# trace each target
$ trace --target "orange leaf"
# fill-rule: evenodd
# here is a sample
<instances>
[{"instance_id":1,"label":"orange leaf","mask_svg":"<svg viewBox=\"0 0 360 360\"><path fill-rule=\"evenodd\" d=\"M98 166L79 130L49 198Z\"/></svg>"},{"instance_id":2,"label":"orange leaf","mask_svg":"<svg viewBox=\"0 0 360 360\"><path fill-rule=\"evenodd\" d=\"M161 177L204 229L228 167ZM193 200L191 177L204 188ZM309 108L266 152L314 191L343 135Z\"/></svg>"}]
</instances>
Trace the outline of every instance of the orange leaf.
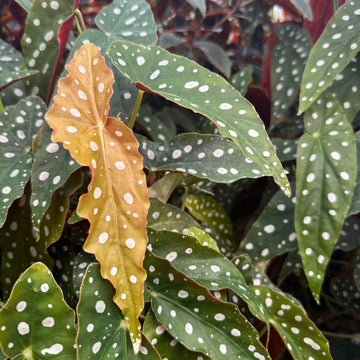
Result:
<instances>
[{"instance_id":1,"label":"orange leaf","mask_svg":"<svg viewBox=\"0 0 360 360\"><path fill-rule=\"evenodd\" d=\"M84 246L85 250L94 254L100 263L102 276L111 281L116 289L114 300L122 310L128 326L135 353L139 350L141 339L140 325L138 318L144 306L143 291L146 273L142 265L145 254L147 240L146 219L149 203L142 158L138 152L138 143L131 130L119 120L107 116L114 80L113 74L107 66L97 47L92 44L85 44L76 53L66 68L70 74L59 81L57 94L52 107L46 115L46 119L53 130L52 140L62 142L79 164L91 167L92 181L88 188L89 192L81 197L78 206L79 215L88 219L91 225L88 237ZM93 310L105 311L101 308Z\"/></svg>"}]
</instances>

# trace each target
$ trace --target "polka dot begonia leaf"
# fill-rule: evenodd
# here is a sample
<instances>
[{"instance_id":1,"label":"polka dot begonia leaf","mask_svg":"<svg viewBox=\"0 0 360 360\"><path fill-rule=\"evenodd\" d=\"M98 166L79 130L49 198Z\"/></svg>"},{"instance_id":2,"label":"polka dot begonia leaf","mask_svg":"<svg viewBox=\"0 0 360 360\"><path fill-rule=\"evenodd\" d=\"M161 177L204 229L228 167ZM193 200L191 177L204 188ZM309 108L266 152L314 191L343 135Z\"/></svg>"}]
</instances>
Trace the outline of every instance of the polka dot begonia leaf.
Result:
<instances>
[{"instance_id":1,"label":"polka dot begonia leaf","mask_svg":"<svg viewBox=\"0 0 360 360\"><path fill-rule=\"evenodd\" d=\"M144 333L150 341L155 347L163 359L176 359L180 353L182 358L182 359L191 360L212 360L202 353L189 350L181 344L178 340L171 336L164 326L156 318L154 313L151 308L147 314L144 323Z\"/></svg>"},{"instance_id":2,"label":"polka dot begonia leaf","mask_svg":"<svg viewBox=\"0 0 360 360\"><path fill-rule=\"evenodd\" d=\"M274 145L279 158L280 159L282 163L289 161L293 161L296 160L297 152L297 140L289 139L273 138L272 141Z\"/></svg>"},{"instance_id":3,"label":"polka dot begonia leaf","mask_svg":"<svg viewBox=\"0 0 360 360\"><path fill-rule=\"evenodd\" d=\"M23 273L16 283L9 299L0 311L1 334L0 338L1 346L6 355L11 358L38 359L72 359L76 358L75 341L76 331L74 327L75 316L74 311L66 305L63 299L61 290L56 283L48 268L43 263L36 263Z\"/></svg>"},{"instance_id":4,"label":"polka dot begonia leaf","mask_svg":"<svg viewBox=\"0 0 360 360\"><path fill-rule=\"evenodd\" d=\"M295 227L305 272L314 297L318 300L325 273L326 266L332 253L334 246L338 239L343 222L349 209L355 185L356 175L356 150L355 137L340 105L335 98L328 93L324 93L306 113L304 118L306 133L299 139L298 148L296 179L296 194Z\"/></svg>"},{"instance_id":5,"label":"polka dot begonia leaf","mask_svg":"<svg viewBox=\"0 0 360 360\"><path fill-rule=\"evenodd\" d=\"M344 69L343 71L336 75L334 80L328 91L332 93L338 100L342 106L345 114L349 122L352 122L360 109L360 65L360 55L358 54Z\"/></svg>"},{"instance_id":6,"label":"polka dot begonia leaf","mask_svg":"<svg viewBox=\"0 0 360 360\"><path fill-rule=\"evenodd\" d=\"M34 70L21 70L19 69L23 62L22 54L1 39L0 40L0 90L11 84L16 81L21 80L38 72Z\"/></svg>"},{"instance_id":7,"label":"polka dot begonia leaf","mask_svg":"<svg viewBox=\"0 0 360 360\"><path fill-rule=\"evenodd\" d=\"M149 4L144 0L115 0L115 1L101 10L95 19L96 24L104 33L109 34L109 42L120 39L131 41L138 44L147 45L154 45L157 41L157 30L155 21Z\"/></svg>"},{"instance_id":8,"label":"polka dot begonia leaf","mask_svg":"<svg viewBox=\"0 0 360 360\"><path fill-rule=\"evenodd\" d=\"M0 229L0 246L2 254L1 269L3 276L2 288L4 300L9 297L12 287L22 272L26 270L33 262L41 261L51 268L52 261L47 254L45 245L43 241L35 241L37 240L33 232L33 228L31 220L31 209L29 204L30 192L30 186L25 187L25 194L20 198L14 201L9 210L6 221Z\"/></svg>"},{"instance_id":9,"label":"polka dot begonia leaf","mask_svg":"<svg viewBox=\"0 0 360 360\"><path fill-rule=\"evenodd\" d=\"M283 325L293 321L293 315L300 315L304 323L297 325L307 334L314 334L309 338L318 339L322 349L326 349L327 343L321 333L309 319L304 311L285 296L280 290L276 288L259 272L259 277L255 272L254 284L268 282L270 286L248 286L247 281L251 280L250 270L251 266L246 259L235 259L233 263L217 252L194 241L191 237L178 234L171 234L165 232L149 232L149 248L156 255L169 261L174 267L200 284L212 290L218 290L226 288L231 289L247 303L254 314L262 320L274 326L280 334L290 350L298 341L298 334ZM148 268L154 278L158 276L156 264L151 264ZM261 295L271 293L274 305L265 297L259 296L255 289L259 289ZM314 353L310 354L306 352L303 356L295 359L308 360L309 354L314 357ZM279 317L284 317L282 322L272 320ZM278 312L277 306L281 306L281 310L290 310ZM332 359L327 357L328 353L324 350L326 354L324 359Z\"/></svg>"},{"instance_id":10,"label":"polka dot begonia leaf","mask_svg":"<svg viewBox=\"0 0 360 360\"><path fill-rule=\"evenodd\" d=\"M133 81L140 89L161 95L185 108L189 108L195 112L200 113L212 120L219 129L220 134L233 139L236 144L241 148L247 158L259 164L263 171L273 175L276 182L286 194L290 195L290 189L286 175L277 157L273 146L258 115L251 104L236 90L220 76L181 56L176 56L156 46L142 46L122 41L114 41L111 45L108 53L115 66Z\"/></svg>"},{"instance_id":11,"label":"polka dot begonia leaf","mask_svg":"<svg viewBox=\"0 0 360 360\"><path fill-rule=\"evenodd\" d=\"M165 204L154 198L150 198L150 207L148 215L148 227L155 230L165 230L187 234L190 228L201 228L200 224L197 223L189 214L175 206L170 204Z\"/></svg>"},{"instance_id":12,"label":"polka dot begonia leaf","mask_svg":"<svg viewBox=\"0 0 360 360\"><path fill-rule=\"evenodd\" d=\"M147 285L151 291L151 305L156 317L164 326L168 332L186 347L194 351L201 351L211 358L216 359L271 359L264 347L260 344L258 333L242 315L235 305L221 301L210 295L209 291L177 270L167 261L147 252L144 265L148 271Z\"/></svg>"},{"instance_id":13,"label":"polka dot begonia leaf","mask_svg":"<svg viewBox=\"0 0 360 360\"><path fill-rule=\"evenodd\" d=\"M203 245L211 248L217 251L220 251L215 240L207 233L203 230L198 228L190 228L188 234L190 236L195 238Z\"/></svg>"},{"instance_id":14,"label":"polka dot begonia leaf","mask_svg":"<svg viewBox=\"0 0 360 360\"><path fill-rule=\"evenodd\" d=\"M358 291L360 291L360 267L358 266L357 266L354 271L354 283ZM355 260L358 265L360 262L360 250L359 248L356 254Z\"/></svg>"},{"instance_id":15,"label":"polka dot begonia leaf","mask_svg":"<svg viewBox=\"0 0 360 360\"><path fill-rule=\"evenodd\" d=\"M236 245L234 237L233 226L229 217L223 208L219 205L215 199L209 196L199 195L189 195L185 201L185 206L191 215L201 222L202 225L206 232L209 232L216 241L221 252L227 256L231 256L235 249ZM213 231L207 231L208 227Z\"/></svg>"},{"instance_id":16,"label":"polka dot begonia leaf","mask_svg":"<svg viewBox=\"0 0 360 360\"><path fill-rule=\"evenodd\" d=\"M271 66L271 90L272 112L272 126L284 118L288 118L288 111L296 99L298 95L300 88L301 77L305 67L306 60L309 54L312 44L309 34L304 30L297 26L287 24L279 26L276 30L276 33L281 42L276 45L273 51ZM291 61L286 60L291 58Z\"/></svg>"},{"instance_id":17,"label":"polka dot begonia leaf","mask_svg":"<svg viewBox=\"0 0 360 360\"><path fill-rule=\"evenodd\" d=\"M22 49L24 56L26 69L39 70L39 74L32 76L25 82L28 92L35 94L46 100L49 94L50 86L59 53L58 32L61 26L73 13L74 0L34 0L30 11L27 17L25 32L22 41ZM67 32L71 31L71 26Z\"/></svg>"},{"instance_id":18,"label":"polka dot begonia leaf","mask_svg":"<svg viewBox=\"0 0 360 360\"><path fill-rule=\"evenodd\" d=\"M90 264L87 269L83 268L86 273L81 287L80 298L77 308L78 315L77 356L78 359L112 359L143 360L147 359L152 360L162 360L145 336L139 350L138 356L134 354L129 336L127 332L126 321L120 310L115 304L112 299L114 295L114 289L109 282L103 279L100 274L100 268L99 264Z\"/></svg>"},{"instance_id":19,"label":"polka dot begonia leaf","mask_svg":"<svg viewBox=\"0 0 360 360\"><path fill-rule=\"evenodd\" d=\"M23 194L25 186L30 176L33 158L32 145L33 140L43 124L43 116L46 110L45 105L39 97L30 97L21 101L16 105L6 108L0 115L0 192L0 226L4 223L8 209L12 202Z\"/></svg>"},{"instance_id":20,"label":"polka dot begonia leaf","mask_svg":"<svg viewBox=\"0 0 360 360\"><path fill-rule=\"evenodd\" d=\"M332 295L340 306L348 308L357 313L360 311L360 301L359 303L360 296L360 292L357 288L353 279L350 280L345 278L338 277L334 277L331 279L330 290Z\"/></svg>"},{"instance_id":21,"label":"polka dot begonia leaf","mask_svg":"<svg viewBox=\"0 0 360 360\"><path fill-rule=\"evenodd\" d=\"M270 175L263 171L259 166L246 158L236 144L231 140L218 135L205 135L194 133L185 133L178 135L169 142L152 142L141 136L137 136L140 144L139 150L144 159L144 166L152 171L169 170L185 173L214 182L233 182L242 178L256 178ZM210 162L213 166L208 166Z\"/></svg>"},{"instance_id":22,"label":"polka dot begonia leaf","mask_svg":"<svg viewBox=\"0 0 360 360\"><path fill-rule=\"evenodd\" d=\"M41 221L51 205L52 199L58 189L62 187L71 176L80 166L71 156L67 150L60 144L51 141L52 130L46 122L38 138L37 147L32 168L32 193L31 197L32 219L34 226L34 230L39 234ZM74 180L76 179L75 183L79 183L80 179L75 175ZM59 194L57 194L57 201L60 201ZM71 179L70 182L67 187L71 186ZM70 195L69 190L67 195ZM49 211L55 211L53 209Z\"/></svg>"},{"instance_id":23,"label":"polka dot begonia leaf","mask_svg":"<svg viewBox=\"0 0 360 360\"><path fill-rule=\"evenodd\" d=\"M313 102L329 87L335 78L349 63L359 51L360 43L360 4L358 0L351 0L344 3L337 11L327 24L322 34L313 47L310 53L304 72L301 85L299 113L301 113L308 109Z\"/></svg>"},{"instance_id":24,"label":"polka dot begonia leaf","mask_svg":"<svg viewBox=\"0 0 360 360\"><path fill-rule=\"evenodd\" d=\"M109 104L114 78L110 69L106 67L104 58L100 55L100 51L94 44L85 44L76 53L67 66L68 76L59 80L58 89L53 105L46 115L46 119L53 130L52 140L62 142L79 164L89 166L91 170L92 180L88 188L89 192L80 198L77 211L79 215L89 220L91 226L84 248L86 252L94 253L101 264L101 274L111 281L116 289L114 301L122 310L126 318L136 354L139 350L141 341L140 325L137 319L143 308L143 286L146 274L142 266L147 241L146 226L146 218L149 205L145 175L143 171L142 157L138 153L138 143L131 130L120 121L108 116Z\"/></svg>"},{"instance_id":25,"label":"polka dot begonia leaf","mask_svg":"<svg viewBox=\"0 0 360 360\"><path fill-rule=\"evenodd\" d=\"M169 141L173 138L172 134L165 124L157 117L153 115L150 107L143 103L138 112L136 120L137 124L144 128L152 140L157 141Z\"/></svg>"},{"instance_id":26,"label":"polka dot begonia leaf","mask_svg":"<svg viewBox=\"0 0 360 360\"><path fill-rule=\"evenodd\" d=\"M169 172L156 181L149 187L148 192L150 198L155 198L159 200L164 203L167 203L171 195L176 188L182 181L184 179L184 175L180 173L173 172Z\"/></svg>"},{"instance_id":27,"label":"polka dot begonia leaf","mask_svg":"<svg viewBox=\"0 0 360 360\"><path fill-rule=\"evenodd\" d=\"M247 90L247 86L248 86L252 79L252 74L253 70L252 66L249 65L244 68L240 71L231 76L229 83L230 82L233 87L237 90L244 96L245 96Z\"/></svg>"},{"instance_id":28,"label":"polka dot begonia leaf","mask_svg":"<svg viewBox=\"0 0 360 360\"><path fill-rule=\"evenodd\" d=\"M301 307L297 306L289 299L267 286L250 286L251 290L258 300L258 307L254 309L260 315L270 324L274 327L282 338L289 351L295 360L307 360L311 359L322 360L331 360L332 358L330 354L328 341L321 332L317 329L315 324L308 318L305 312Z\"/></svg>"}]
</instances>

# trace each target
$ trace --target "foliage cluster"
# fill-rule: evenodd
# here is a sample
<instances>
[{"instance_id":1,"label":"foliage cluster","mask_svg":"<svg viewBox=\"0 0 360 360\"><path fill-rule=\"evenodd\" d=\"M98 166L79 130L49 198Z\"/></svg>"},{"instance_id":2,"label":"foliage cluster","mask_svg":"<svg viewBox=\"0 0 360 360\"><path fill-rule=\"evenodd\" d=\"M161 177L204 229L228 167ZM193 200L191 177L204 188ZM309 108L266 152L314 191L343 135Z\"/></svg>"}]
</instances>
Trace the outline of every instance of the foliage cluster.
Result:
<instances>
[{"instance_id":1,"label":"foliage cluster","mask_svg":"<svg viewBox=\"0 0 360 360\"><path fill-rule=\"evenodd\" d=\"M360 192L357 155L360 151L359 131L360 87L360 0L338 2L295 0L216 1L194 0L124 0L83 2L79 0L20 0L2 2L0 53L0 239L1 261L0 359L197 359L269 359L324 360L338 357L355 358L358 347L351 339L359 338L360 258L359 224ZM274 3L283 6L282 22L274 23Z\"/></svg>"}]
</instances>

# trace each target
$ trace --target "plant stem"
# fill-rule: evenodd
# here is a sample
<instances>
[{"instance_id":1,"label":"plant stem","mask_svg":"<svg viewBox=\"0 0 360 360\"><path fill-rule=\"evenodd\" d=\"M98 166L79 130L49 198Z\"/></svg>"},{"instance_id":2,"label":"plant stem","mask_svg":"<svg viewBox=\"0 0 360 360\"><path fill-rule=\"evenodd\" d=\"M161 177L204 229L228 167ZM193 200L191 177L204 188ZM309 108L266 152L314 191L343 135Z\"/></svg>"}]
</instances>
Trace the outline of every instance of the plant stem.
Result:
<instances>
[{"instance_id":1,"label":"plant stem","mask_svg":"<svg viewBox=\"0 0 360 360\"><path fill-rule=\"evenodd\" d=\"M185 206L186 200L188 193L188 189L187 185L184 189L184 193L182 198L182 202L181 209L183 211L185 210Z\"/></svg>"},{"instance_id":2,"label":"plant stem","mask_svg":"<svg viewBox=\"0 0 360 360\"><path fill-rule=\"evenodd\" d=\"M360 338L360 333L350 334L335 333L326 331L322 331L323 334L329 336L339 338L347 338L351 339Z\"/></svg>"},{"instance_id":3,"label":"plant stem","mask_svg":"<svg viewBox=\"0 0 360 360\"><path fill-rule=\"evenodd\" d=\"M136 116L137 116L140 105L142 100L143 94L144 92L141 90L139 90L134 108L130 119L127 124L127 126L131 129L132 129L135 123Z\"/></svg>"},{"instance_id":4,"label":"plant stem","mask_svg":"<svg viewBox=\"0 0 360 360\"><path fill-rule=\"evenodd\" d=\"M333 0L333 12L335 13L337 11L338 5L337 0Z\"/></svg>"},{"instance_id":5,"label":"plant stem","mask_svg":"<svg viewBox=\"0 0 360 360\"><path fill-rule=\"evenodd\" d=\"M75 11L75 15L76 23L78 31L80 34L86 30L86 27L82 14L79 9L76 9Z\"/></svg>"},{"instance_id":6,"label":"plant stem","mask_svg":"<svg viewBox=\"0 0 360 360\"><path fill-rule=\"evenodd\" d=\"M0 97L0 113L4 111L4 107L1 99Z\"/></svg>"}]
</instances>

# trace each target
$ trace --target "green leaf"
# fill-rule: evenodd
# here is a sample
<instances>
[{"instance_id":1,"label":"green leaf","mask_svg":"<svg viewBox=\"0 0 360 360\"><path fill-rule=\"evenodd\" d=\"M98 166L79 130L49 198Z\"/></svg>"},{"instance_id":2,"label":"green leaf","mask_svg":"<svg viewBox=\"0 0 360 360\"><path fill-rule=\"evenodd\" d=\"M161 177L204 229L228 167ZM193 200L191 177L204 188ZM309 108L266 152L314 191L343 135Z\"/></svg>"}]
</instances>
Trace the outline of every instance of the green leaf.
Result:
<instances>
[{"instance_id":1,"label":"green leaf","mask_svg":"<svg viewBox=\"0 0 360 360\"><path fill-rule=\"evenodd\" d=\"M335 244L338 239L343 222L349 209L356 179L356 150L355 137L338 101L328 93L324 93L306 113L304 118L306 133L299 139L296 178L296 194L295 227L306 276L315 299L318 300L325 273L325 270Z\"/></svg>"},{"instance_id":2,"label":"green leaf","mask_svg":"<svg viewBox=\"0 0 360 360\"><path fill-rule=\"evenodd\" d=\"M297 360L304 360L315 359L332 360L329 350L329 345L327 340L321 332L317 329L315 325L306 315L303 309L297 306L290 300L281 294L266 286L250 286L251 290L258 300L258 304L260 304L256 310L269 324L273 325L284 341L293 358Z\"/></svg>"},{"instance_id":3,"label":"green leaf","mask_svg":"<svg viewBox=\"0 0 360 360\"><path fill-rule=\"evenodd\" d=\"M149 187L148 192L150 198L155 198L159 200L164 203L166 203L174 190L182 181L184 176L183 174L175 173L167 173L153 184Z\"/></svg>"},{"instance_id":4,"label":"green leaf","mask_svg":"<svg viewBox=\"0 0 360 360\"><path fill-rule=\"evenodd\" d=\"M313 47L310 53L303 75L301 86L299 114L308 109L310 106L320 95L324 91L331 85L337 74L341 72L354 57L359 50L360 32L360 23L359 19L360 11L359 1L348 1L342 6L341 6L328 23L322 34Z\"/></svg>"},{"instance_id":5,"label":"green leaf","mask_svg":"<svg viewBox=\"0 0 360 360\"><path fill-rule=\"evenodd\" d=\"M198 228L190 228L188 234L188 235L197 239L203 246L207 246L217 251L219 251L216 241L208 234L204 231Z\"/></svg>"},{"instance_id":6,"label":"green leaf","mask_svg":"<svg viewBox=\"0 0 360 360\"><path fill-rule=\"evenodd\" d=\"M282 163L289 161L293 161L296 160L297 152L297 140L288 139L274 138L273 137L272 141L276 149L278 156Z\"/></svg>"},{"instance_id":7,"label":"green leaf","mask_svg":"<svg viewBox=\"0 0 360 360\"><path fill-rule=\"evenodd\" d=\"M23 62L22 54L1 39L0 40L0 76L0 90L18 80L23 79L34 74L38 71L30 70L21 70L19 69Z\"/></svg>"},{"instance_id":8,"label":"green leaf","mask_svg":"<svg viewBox=\"0 0 360 360\"><path fill-rule=\"evenodd\" d=\"M349 122L352 122L360 109L360 93L359 89L360 77L360 59L359 54L345 67L343 71L336 75L334 80L328 91L332 93L338 100L342 106L345 114Z\"/></svg>"},{"instance_id":9,"label":"green leaf","mask_svg":"<svg viewBox=\"0 0 360 360\"><path fill-rule=\"evenodd\" d=\"M255 178L270 175L263 171L257 164L248 160L234 142L224 137L217 135L205 135L193 133L184 133L178 135L169 142L152 142L141 136L137 136L140 143L139 151L144 158L144 166L152 171L167 170L182 172L215 182L232 182L242 178Z\"/></svg>"},{"instance_id":10,"label":"green leaf","mask_svg":"<svg viewBox=\"0 0 360 360\"><path fill-rule=\"evenodd\" d=\"M132 1L115 0L114 2L101 10L95 19L96 24L108 37L108 43L109 43L115 40L126 40L143 45L151 45L157 43L156 26L155 21L149 4L144 0L130 0Z\"/></svg>"},{"instance_id":11,"label":"green leaf","mask_svg":"<svg viewBox=\"0 0 360 360\"><path fill-rule=\"evenodd\" d=\"M156 318L154 313L150 307L144 322L144 334L156 348L160 354L163 359L176 359L179 353L183 359L192 360L209 360L211 359L201 353L197 352L193 352L184 347L178 340L171 336L165 328Z\"/></svg>"},{"instance_id":12,"label":"green leaf","mask_svg":"<svg viewBox=\"0 0 360 360\"><path fill-rule=\"evenodd\" d=\"M115 291L110 282L100 277L100 264L90 264L87 269L81 288L80 299L77 309L79 322L78 323L78 334L77 338L78 354L78 360L93 359L113 359L136 360L138 359L161 360L155 349L151 345L145 337L139 350L139 354L136 356L133 351L129 335L127 331L126 322L120 310L112 300Z\"/></svg>"},{"instance_id":13,"label":"green leaf","mask_svg":"<svg viewBox=\"0 0 360 360\"><path fill-rule=\"evenodd\" d=\"M62 187L70 177L80 166L71 156L69 152L59 143L52 142L51 139L52 130L47 123L45 123L38 138L37 148L35 153L34 160L32 167L32 177L31 175L32 185L31 203L32 211L32 219L36 233L39 234L41 221L48 210L52 199L55 195L56 190ZM59 202L59 193L57 196Z\"/></svg>"},{"instance_id":14,"label":"green leaf","mask_svg":"<svg viewBox=\"0 0 360 360\"><path fill-rule=\"evenodd\" d=\"M281 119L288 117L288 111L293 104L299 93L301 77L305 67L306 60L311 49L312 43L309 34L304 30L297 26L287 24L279 26L276 30L276 33L281 42L276 45L274 49L271 65L272 123L273 126Z\"/></svg>"},{"instance_id":15,"label":"green leaf","mask_svg":"<svg viewBox=\"0 0 360 360\"><path fill-rule=\"evenodd\" d=\"M350 208L348 214L349 215L351 215L356 214L360 212L360 166L358 166L357 170L356 185L354 191L354 193ZM360 132L358 131L355 135L356 141L357 155L357 159L360 159Z\"/></svg>"},{"instance_id":16,"label":"green leaf","mask_svg":"<svg viewBox=\"0 0 360 360\"><path fill-rule=\"evenodd\" d=\"M61 24L67 20L73 13L74 0L35 0L28 14L25 31L22 41L22 50L24 55L25 65L28 69L34 69L39 71L39 74L32 76L25 82L28 92L37 95L45 100L48 98L51 81L59 53L59 45L57 35Z\"/></svg>"},{"instance_id":17,"label":"green leaf","mask_svg":"<svg viewBox=\"0 0 360 360\"><path fill-rule=\"evenodd\" d=\"M170 204L165 204L154 198L150 198L150 207L147 219L149 227L155 230L165 230L177 232L187 234L190 228L201 228L201 226L187 213L181 210L177 207Z\"/></svg>"},{"instance_id":18,"label":"green leaf","mask_svg":"<svg viewBox=\"0 0 360 360\"><path fill-rule=\"evenodd\" d=\"M209 41L200 41L198 40L193 43L194 47L200 49L204 53L211 64L213 65L224 74L226 78L229 78L231 73L231 62L228 56L221 46Z\"/></svg>"},{"instance_id":19,"label":"green leaf","mask_svg":"<svg viewBox=\"0 0 360 360\"><path fill-rule=\"evenodd\" d=\"M354 280L349 280L344 278L336 277L331 278L330 291L338 304L341 306L348 308L357 313L360 311L360 305L359 301L360 295L360 290L356 286Z\"/></svg>"},{"instance_id":20,"label":"green leaf","mask_svg":"<svg viewBox=\"0 0 360 360\"><path fill-rule=\"evenodd\" d=\"M234 239L233 226L229 217L222 207L212 197L200 195L191 195L186 197L185 206L191 215L201 222L206 232L209 227L214 238L216 240L221 252L227 256L231 256L232 252L235 251L235 247L236 245Z\"/></svg>"},{"instance_id":21,"label":"green leaf","mask_svg":"<svg viewBox=\"0 0 360 360\"><path fill-rule=\"evenodd\" d=\"M48 268L43 263L35 263L19 278L14 287L10 298L0 311L1 334L0 339L1 345L6 355L12 358L35 359L53 359L62 360L75 359L76 351L74 347L76 333L74 326L75 316L73 311L65 303L60 289L54 280Z\"/></svg>"},{"instance_id":22,"label":"green leaf","mask_svg":"<svg viewBox=\"0 0 360 360\"><path fill-rule=\"evenodd\" d=\"M3 279L2 289L3 293L3 300L9 297L12 287L22 272L23 272L32 264L37 261L41 261L51 268L53 262L49 257L46 250L46 245L44 241L37 241L36 237L33 231L33 226L31 220L31 209L29 204L30 196L30 187L27 185L24 195L20 198L14 201L9 210L6 221L0 229L0 240L2 255L1 267Z\"/></svg>"},{"instance_id":23,"label":"green leaf","mask_svg":"<svg viewBox=\"0 0 360 360\"><path fill-rule=\"evenodd\" d=\"M282 192L277 192L266 206L259 217L255 221L241 242L238 254L247 253L254 262L257 262L272 259L273 257L297 248L296 235L294 227L294 220L295 196L293 195L291 199L287 198Z\"/></svg>"},{"instance_id":24,"label":"green leaf","mask_svg":"<svg viewBox=\"0 0 360 360\"><path fill-rule=\"evenodd\" d=\"M174 55L156 46L145 47L122 41L115 41L110 46L109 55L115 65L140 88L160 95L184 107L190 108L195 112L203 114L213 121L217 126L221 135L232 138L240 147L249 159L258 163L264 171L273 175L275 180L284 192L290 196L290 190L286 175L277 157L261 120L251 104L246 100L234 88L218 75L210 72L184 57ZM174 73L180 75L174 77Z\"/></svg>"},{"instance_id":25,"label":"green leaf","mask_svg":"<svg viewBox=\"0 0 360 360\"><path fill-rule=\"evenodd\" d=\"M235 305L218 300L210 295L209 291L178 271L166 261L147 252L144 265L148 271L147 285L151 290L151 305L156 317L165 327L170 334L176 338L189 349L203 352L208 356L215 359L235 359L255 357L262 359L270 359L269 355L259 342L257 332L241 314Z\"/></svg>"},{"instance_id":26,"label":"green leaf","mask_svg":"<svg viewBox=\"0 0 360 360\"><path fill-rule=\"evenodd\" d=\"M237 90L244 96L246 93L248 84L251 82L252 78L252 74L253 70L252 66L249 65L240 71L236 73L231 77L229 82L230 82L233 87Z\"/></svg>"},{"instance_id":27,"label":"green leaf","mask_svg":"<svg viewBox=\"0 0 360 360\"><path fill-rule=\"evenodd\" d=\"M14 200L22 195L26 184L30 176L32 158L33 160L32 142L43 123L43 117L46 110L45 105L40 98L34 97L30 97L21 101L14 106L8 107L0 114L0 155L1 159L0 164L0 226L4 223L7 211L9 207Z\"/></svg>"},{"instance_id":28,"label":"green leaf","mask_svg":"<svg viewBox=\"0 0 360 360\"><path fill-rule=\"evenodd\" d=\"M32 5L34 0L15 0L26 12L30 12Z\"/></svg>"}]
</instances>

